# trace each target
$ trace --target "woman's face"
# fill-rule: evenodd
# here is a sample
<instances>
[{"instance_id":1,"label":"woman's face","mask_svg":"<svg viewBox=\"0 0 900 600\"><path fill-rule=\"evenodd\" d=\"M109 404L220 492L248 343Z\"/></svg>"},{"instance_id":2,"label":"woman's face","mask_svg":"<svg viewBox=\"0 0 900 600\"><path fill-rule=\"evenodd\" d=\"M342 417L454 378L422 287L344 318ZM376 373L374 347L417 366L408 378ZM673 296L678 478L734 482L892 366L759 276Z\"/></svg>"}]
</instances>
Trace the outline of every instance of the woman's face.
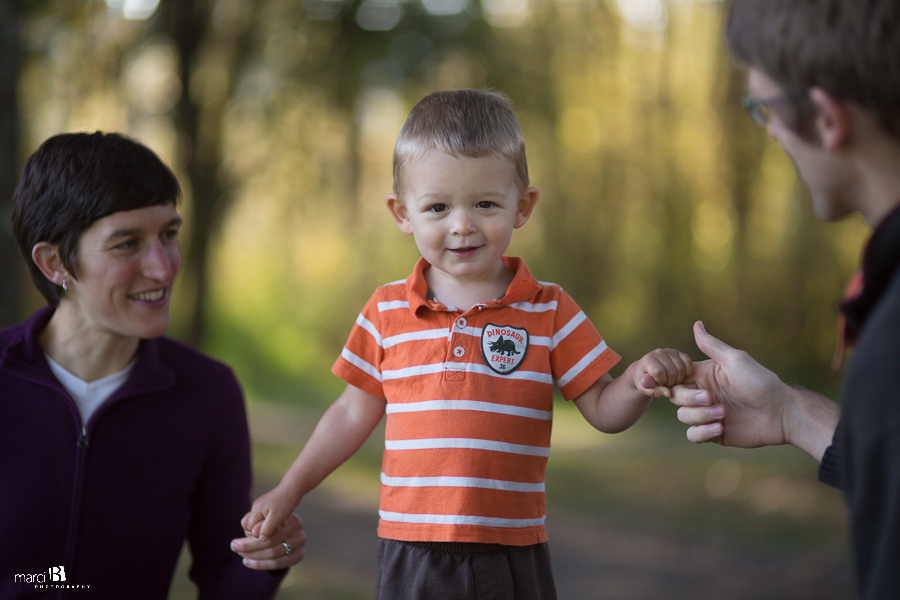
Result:
<instances>
[{"instance_id":1,"label":"woman's face","mask_svg":"<svg viewBox=\"0 0 900 600\"><path fill-rule=\"evenodd\" d=\"M73 324L79 331L111 334L124 337L153 338L164 334L169 324L169 306L172 289L182 263L178 237L181 220L172 203L116 213L95 221L80 237L76 264L77 280L69 280L60 308L75 320Z\"/></svg>"}]
</instances>

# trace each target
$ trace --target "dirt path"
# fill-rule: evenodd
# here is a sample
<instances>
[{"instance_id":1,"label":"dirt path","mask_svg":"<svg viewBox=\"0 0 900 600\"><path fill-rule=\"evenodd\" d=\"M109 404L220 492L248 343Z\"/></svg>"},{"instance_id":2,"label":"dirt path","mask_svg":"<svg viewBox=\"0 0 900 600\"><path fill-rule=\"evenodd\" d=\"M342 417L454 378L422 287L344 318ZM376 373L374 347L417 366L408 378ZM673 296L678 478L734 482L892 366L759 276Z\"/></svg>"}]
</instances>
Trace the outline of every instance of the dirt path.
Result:
<instances>
[{"instance_id":1,"label":"dirt path","mask_svg":"<svg viewBox=\"0 0 900 600\"><path fill-rule=\"evenodd\" d=\"M787 553L771 547L737 547L712 533L687 540L671 535L632 530L599 517L576 517L557 508L550 502L547 523L559 600L842 600L853 598L851 568L845 559L818 556L798 551ZM299 509L308 535L307 558L288 575L278 600L371 599L375 576L377 508L377 486L362 493L346 492L328 482L308 495ZM250 409L253 440L276 444L294 445L308 436L318 416L282 407L258 405ZM258 472L259 493L276 484ZM367 443L380 445L379 436Z\"/></svg>"},{"instance_id":2,"label":"dirt path","mask_svg":"<svg viewBox=\"0 0 900 600\"><path fill-rule=\"evenodd\" d=\"M848 564L836 560L755 550L738 550L716 541L689 542L669 537L615 530L601 523L572 519L551 513L548 522L559 600L677 600L700 599L745 600L834 600L852 598L852 579ZM370 598L375 572L375 512L369 507L349 506L333 493L318 490L305 499L302 509L308 535L307 559L291 573L280 596L280 600L340 598Z\"/></svg>"}]
</instances>

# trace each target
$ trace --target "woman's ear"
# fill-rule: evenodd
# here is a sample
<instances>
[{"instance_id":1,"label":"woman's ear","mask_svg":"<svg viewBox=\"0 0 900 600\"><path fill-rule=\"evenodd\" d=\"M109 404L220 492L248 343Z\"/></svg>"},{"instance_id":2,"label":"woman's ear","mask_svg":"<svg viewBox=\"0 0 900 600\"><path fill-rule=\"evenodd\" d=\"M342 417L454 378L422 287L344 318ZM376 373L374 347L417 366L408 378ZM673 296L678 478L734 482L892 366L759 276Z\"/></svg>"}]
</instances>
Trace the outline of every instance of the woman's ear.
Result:
<instances>
[{"instance_id":1,"label":"woman's ear","mask_svg":"<svg viewBox=\"0 0 900 600\"><path fill-rule=\"evenodd\" d=\"M47 242L39 242L32 248L32 260L45 277L52 283L59 286L64 286L65 279L73 279L66 269L62 262L58 246Z\"/></svg>"},{"instance_id":2,"label":"woman's ear","mask_svg":"<svg viewBox=\"0 0 900 600\"><path fill-rule=\"evenodd\" d=\"M530 186L523 191L518 203L516 216L514 224L514 228L520 228L527 222L539 198L539 192L537 188Z\"/></svg>"},{"instance_id":3,"label":"woman's ear","mask_svg":"<svg viewBox=\"0 0 900 600\"><path fill-rule=\"evenodd\" d=\"M409 235L413 234L408 210L404 205L397 194L391 193L386 196L385 204L402 232Z\"/></svg>"}]
</instances>

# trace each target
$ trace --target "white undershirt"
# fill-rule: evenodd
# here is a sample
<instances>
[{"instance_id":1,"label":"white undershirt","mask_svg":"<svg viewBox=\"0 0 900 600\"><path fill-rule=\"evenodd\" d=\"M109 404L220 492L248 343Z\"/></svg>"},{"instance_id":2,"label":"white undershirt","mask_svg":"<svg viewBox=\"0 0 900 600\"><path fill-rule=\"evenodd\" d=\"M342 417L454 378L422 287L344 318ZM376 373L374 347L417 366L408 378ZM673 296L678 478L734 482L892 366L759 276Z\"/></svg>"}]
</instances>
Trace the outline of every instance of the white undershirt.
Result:
<instances>
[{"instance_id":1,"label":"white undershirt","mask_svg":"<svg viewBox=\"0 0 900 600\"><path fill-rule=\"evenodd\" d=\"M137 361L137 357L120 372L108 376L91 382L84 381L64 368L49 357L45 355L52 372L75 401L82 416L82 423L86 424L90 417L99 406L124 384Z\"/></svg>"}]
</instances>

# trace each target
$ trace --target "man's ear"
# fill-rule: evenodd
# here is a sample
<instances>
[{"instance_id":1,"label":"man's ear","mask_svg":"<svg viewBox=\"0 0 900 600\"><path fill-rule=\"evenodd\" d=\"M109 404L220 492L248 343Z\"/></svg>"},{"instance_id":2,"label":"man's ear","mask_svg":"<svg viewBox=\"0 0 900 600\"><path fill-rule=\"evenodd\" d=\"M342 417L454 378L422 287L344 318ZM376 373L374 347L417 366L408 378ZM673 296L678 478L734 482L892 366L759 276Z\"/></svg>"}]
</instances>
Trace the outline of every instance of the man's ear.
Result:
<instances>
[{"instance_id":1,"label":"man's ear","mask_svg":"<svg viewBox=\"0 0 900 600\"><path fill-rule=\"evenodd\" d=\"M385 204L402 232L409 235L413 234L408 210L402 202L397 194L391 193L386 196Z\"/></svg>"},{"instance_id":2,"label":"man's ear","mask_svg":"<svg viewBox=\"0 0 900 600\"><path fill-rule=\"evenodd\" d=\"M57 245L46 242L39 242L32 248L32 259L37 267L48 280L58 286L62 286L65 279L73 279L66 269L62 262Z\"/></svg>"},{"instance_id":3,"label":"man's ear","mask_svg":"<svg viewBox=\"0 0 900 600\"><path fill-rule=\"evenodd\" d=\"M844 101L838 99L822 88L814 87L809 90L809 99L815 109L814 126L821 144L825 150L834 151L840 148L848 142L852 136L853 122L853 117L851 112Z\"/></svg>"},{"instance_id":4,"label":"man's ear","mask_svg":"<svg viewBox=\"0 0 900 600\"><path fill-rule=\"evenodd\" d=\"M522 193L517 205L517 211L514 224L514 228L520 228L527 222L539 198L539 192L537 188L529 186Z\"/></svg>"}]
</instances>

